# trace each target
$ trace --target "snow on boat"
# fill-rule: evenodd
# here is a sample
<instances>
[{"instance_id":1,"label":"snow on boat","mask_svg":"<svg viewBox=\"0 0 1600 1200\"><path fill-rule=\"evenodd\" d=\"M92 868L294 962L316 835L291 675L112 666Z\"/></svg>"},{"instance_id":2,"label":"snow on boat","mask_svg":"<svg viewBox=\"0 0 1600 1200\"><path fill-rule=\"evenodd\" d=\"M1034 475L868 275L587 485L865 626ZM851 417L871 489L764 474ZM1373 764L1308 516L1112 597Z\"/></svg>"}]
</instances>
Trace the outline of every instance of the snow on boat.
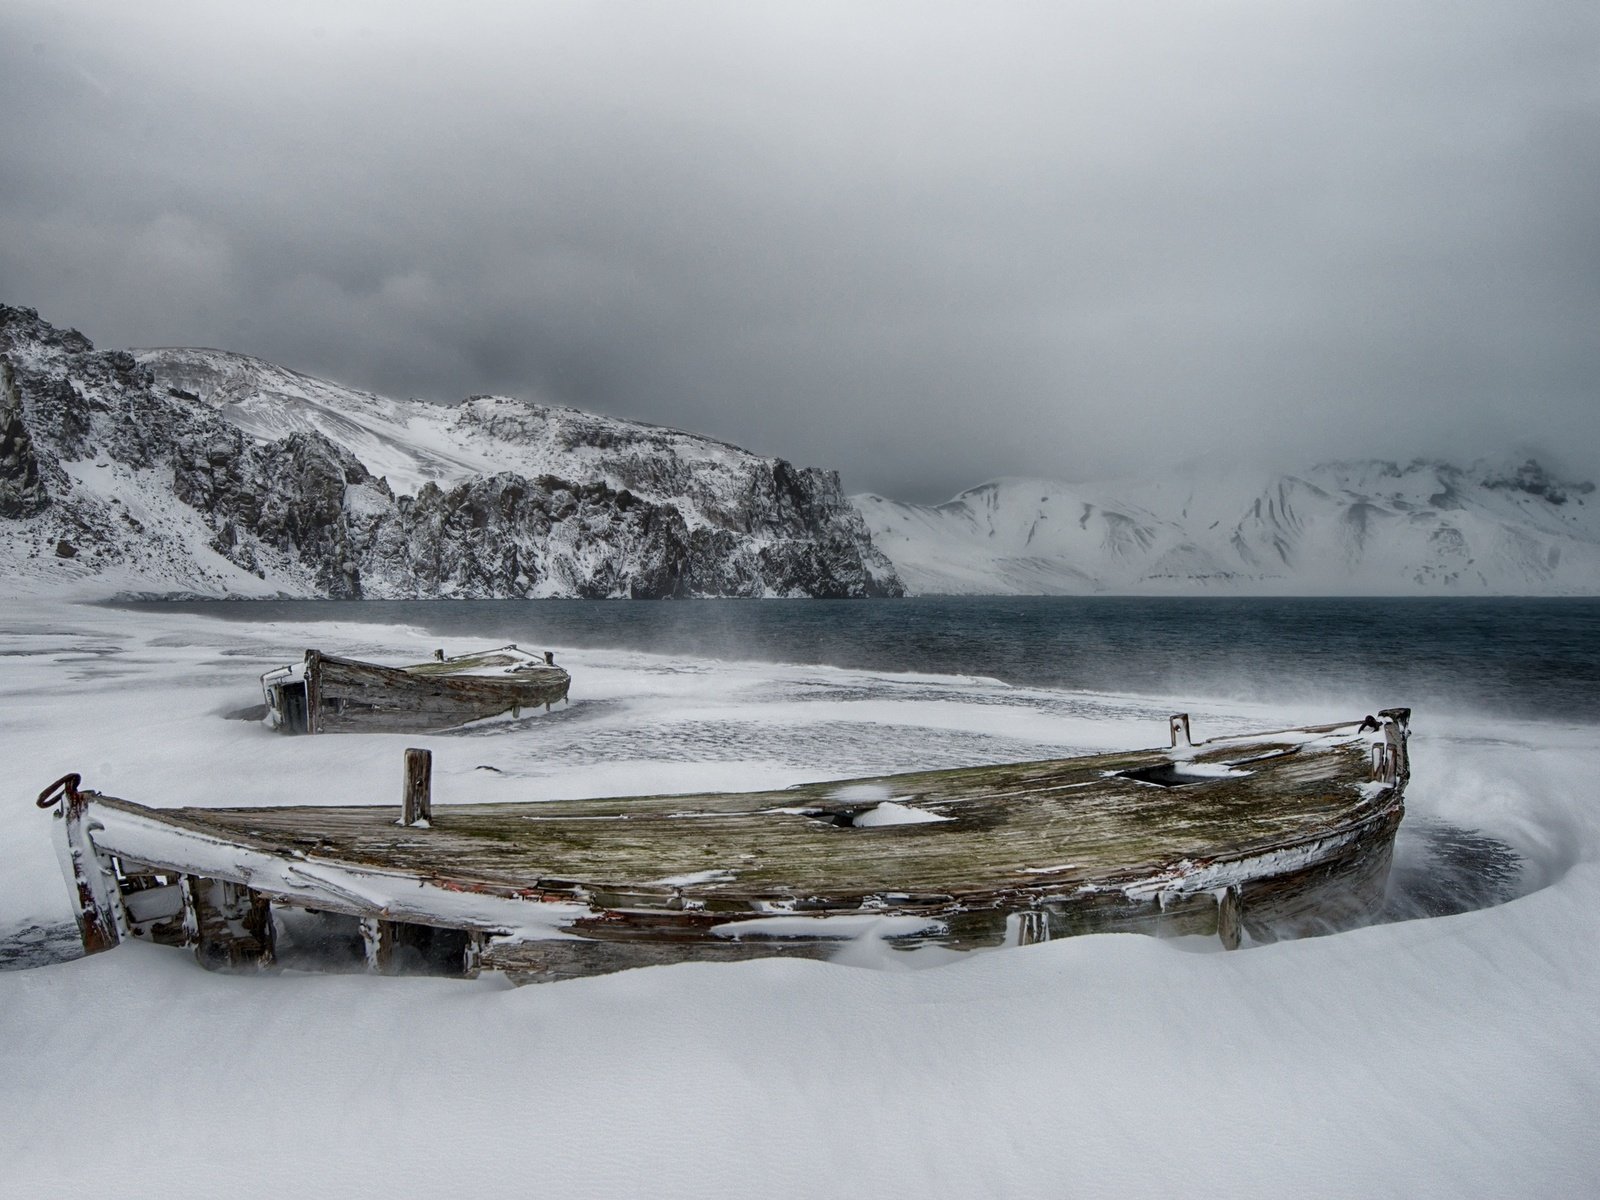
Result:
<instances>
[{"instance_id":1,"label":"snow on boat","mask_svg":"<svg viewBox=\"0 0 1600 1200\"><path fill-rule=\"evenodd\" d=\"M269 725L284 733L319 733L353 731L432 732L500 716L514 716L567 698L571 676L556 664L550 651L538 657L512 645L448 657L438 650L433 661L402 667L390 667L306 650L304 661L269 671L261 677Z\"/></svg>"},{"instance_id":2,"label":"snow on boat","mask_svg":"<svg viewBox=\"0 0 1600 1200\"><path fill-rule=\"evenodd\" d=\"M827 958L847 941L872 936L894 947L990 948L1103 931L1217 935L1225 946L1336 930L1371 921L1381 906L1406 783L1409 709L1389 709L1364 721L1189 743L1187 716L1173 717L1169 748L905 774L763 792L503 804L430 805L428 751L408 750L403 806L157 809L80 789L73 775L45 790L86 950L104 950L129 937L192 948L209 967L269 966L279 956L279 930L312 913L341 927L352 961L384 974L421 966L461 976L498 968L520 981L553 980L661 963L784 956Z\"/></svg>"}]
</instances>

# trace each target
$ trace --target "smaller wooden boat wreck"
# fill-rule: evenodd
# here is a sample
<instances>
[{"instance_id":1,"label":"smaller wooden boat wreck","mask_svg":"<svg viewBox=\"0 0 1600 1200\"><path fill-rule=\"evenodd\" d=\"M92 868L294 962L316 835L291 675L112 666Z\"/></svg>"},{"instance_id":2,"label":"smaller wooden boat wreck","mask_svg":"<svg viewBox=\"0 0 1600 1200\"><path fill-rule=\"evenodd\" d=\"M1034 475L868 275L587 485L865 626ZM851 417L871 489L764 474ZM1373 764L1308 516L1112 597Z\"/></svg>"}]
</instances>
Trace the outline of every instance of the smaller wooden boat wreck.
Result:
<instances>
[{"instance_id":1,"label":"smaller wooden boat wreck","mask_svg":"<svg viewBox=\"0 0 1600 1200\"><path fill-rule=\"evenodd\" d=\"M1334 930L1370 921L1381 907L1408 771L1406 708L1356 722L1189 743L1187 716L1173 717L1170 748L812 784L775 792L431 807L428 751L408 750L403 806L156 809L88 791L70 774L44 792L87 951L105 950L128 936L193 948L207 966L269 965L274 959L274 914L311 910L345 921L370 970L393 973L408 954L445 955L454 974L497 968L520 980L552 980L660 963L789 955L826 959L844 941L866 933L899 947L989 948L1106 930L1219 936L1224 946Z\"/></svg>"},{"instance_id":2,"label":"smaller wooden boat wreck","mask_svg":"<svg viewBox=\"0 0 1600 1200\"><path fill-rule=\"evenodd\" d=\"M267 672L261 678L269 725L280 732L306 734L357 731L390 732L435 732L502 716L514 716L567 699L571 676L555 664L551 652L535 656L512 645L447 657L439 650L432 661L401 667L388 667L307 649L303 661Z\"/></svg>"}]
</instances>

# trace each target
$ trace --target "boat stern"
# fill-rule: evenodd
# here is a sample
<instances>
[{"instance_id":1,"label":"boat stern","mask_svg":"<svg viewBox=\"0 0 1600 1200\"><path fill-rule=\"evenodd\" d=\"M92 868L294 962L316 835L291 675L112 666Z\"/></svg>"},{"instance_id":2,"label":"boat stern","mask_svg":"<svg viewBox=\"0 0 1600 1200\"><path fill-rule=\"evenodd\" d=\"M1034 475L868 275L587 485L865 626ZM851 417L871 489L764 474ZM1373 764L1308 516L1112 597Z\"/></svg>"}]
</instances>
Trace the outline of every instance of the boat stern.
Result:
<instances>
[{"instance_id":1,"label":"boat stern","mask_svg":"<svg viewBox=\"0 0 1600 1200\"><path fill-rule=\"evenodd\" d=\"M309 668L314 651L308 651L303 662L288 665L265 672L260 678L266 709L264 723L270 728L282 733L303 734L312 732Z\"/></svg>"}]
</instances>

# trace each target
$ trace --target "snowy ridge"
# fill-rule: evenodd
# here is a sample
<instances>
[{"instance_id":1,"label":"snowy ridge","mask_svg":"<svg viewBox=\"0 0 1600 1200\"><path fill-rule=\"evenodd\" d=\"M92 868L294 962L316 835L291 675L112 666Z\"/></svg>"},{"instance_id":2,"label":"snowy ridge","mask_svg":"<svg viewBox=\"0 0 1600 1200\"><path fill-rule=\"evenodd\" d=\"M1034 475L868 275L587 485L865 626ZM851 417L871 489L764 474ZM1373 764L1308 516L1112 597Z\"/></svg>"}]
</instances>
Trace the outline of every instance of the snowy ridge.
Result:
<instances>
[{"instance_id":1,"label":"snowy ridge","mask_svg":"<svg viewBox=\"0 0 1600 1200\"><path fill-rule=\"evenodd\" d=\"M1229 593L1379 594L1434 593L1513 594L1600 594L1600 503L1591 484L1558 481L1534 460L1511 466L1480 462L1465 468L1421 459L1406 465L1375 461L1324 463L1293 475L1193 469L1153 479L1087 485L1021 478L996 479L935 506L906 504L870 494L851 497L912 593L1024 594L1149 593L1202 590Z\"/></svg>"},{"instance_id":2,"label":"snowy ridge","mask_svg":"<svg viewBox=\"0 0 1600 1200\"><path fill-rule=\"evenodd\" d=\"M322 381L254 358L213 350L96 351L80 333L54 329L31 309L0 307L0 560L14 590L400 598L455 597L877 596L901 594L901 585L842 492L837 474L755 455L714 439L500 397L474 397L457 406L394 400Z\"/></svg>"},{"instance_id":3,"label":"snowy ridge","mask_svg":"<svg viewBox=\"0 0 1600 1200\"><path fill-rule=\"evenodd\" d=\"M547 475L602 482L654 502L688 500L690 523L737 521L744 494L777 462L705 436L502 396L474 396L454 405L391 399L315 378L247 355L210 349L160 348L133 352L159 383L203 401L264 445L295 433L318 433L351 452L375 476L383 476L396 494L413 495L429 482L446 489L476 477L509 470L530 479Z\"/></svg>"},{"instance_id":4,"label":"snowy ridge","mask_svg":"<svg viewBox=\"0 0 1600 1200\"><path fill-rule=\"evenodd\" d=\"M263 445L295 433L319 433L351 451L373 475L385 477L395 493L413 494L428 480L445 485L505 468L490 457L469 454L452 445L446 433L448 408L419 401L398 401L315 378L248 355L205 348L159 348L133 351L135 360L151 370L159 384L206 403Z\"/></svg>"}]
</instances>

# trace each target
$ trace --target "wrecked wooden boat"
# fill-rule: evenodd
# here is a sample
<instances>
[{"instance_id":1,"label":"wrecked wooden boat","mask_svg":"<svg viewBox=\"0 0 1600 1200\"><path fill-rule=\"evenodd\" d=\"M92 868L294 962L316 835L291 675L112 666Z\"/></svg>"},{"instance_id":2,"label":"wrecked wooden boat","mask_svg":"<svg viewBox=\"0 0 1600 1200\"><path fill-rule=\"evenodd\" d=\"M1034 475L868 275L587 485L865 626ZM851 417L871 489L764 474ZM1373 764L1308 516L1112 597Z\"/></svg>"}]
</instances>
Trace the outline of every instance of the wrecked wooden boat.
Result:
<instances>
[{"instance_id":1,"label":"wrecked wooden boat","mask_svg":"<svg viewBox=\"0 0 1600 1200\"><path fill-rule=\"evenodd\" d=\"M511 645L447 657L439 650L432 661L395 668L307 650L303 661L269 671L260 678L267 707L266 722L279 732L305 734L356 731L389 732L435 732L493 718L514 717L567 700L571 676L555 663L552 652L535 655Z\"/></svg>"},{"instance_id":2,"label":"wrecked wooden boat","mask_svg":"<svg viewBox=\"0 0 1600 1200\"><path fill-rule=\"evenodd\" d=\"M45 791L87 951L106 949L129 937L194 948L204 964L236 967L274 962L276 923L309 910L341 923L369 970L392 973L427 959L463 976L498 968L521 980L554 980L652 964L781 956L827 958L844 942L867 935L897 947L989 948L1110 930L1218 936L1224 945L1333 931L1372 920L1381 905L1407 777L1408 709L1391 709L1364 721L1189 743L1187 717L1173 717L1168 748L830 782L768 792L432 807L428 751L408 750L402 806L156 809L84 790L69 775Z\"/></svg>"}]
</instances>

